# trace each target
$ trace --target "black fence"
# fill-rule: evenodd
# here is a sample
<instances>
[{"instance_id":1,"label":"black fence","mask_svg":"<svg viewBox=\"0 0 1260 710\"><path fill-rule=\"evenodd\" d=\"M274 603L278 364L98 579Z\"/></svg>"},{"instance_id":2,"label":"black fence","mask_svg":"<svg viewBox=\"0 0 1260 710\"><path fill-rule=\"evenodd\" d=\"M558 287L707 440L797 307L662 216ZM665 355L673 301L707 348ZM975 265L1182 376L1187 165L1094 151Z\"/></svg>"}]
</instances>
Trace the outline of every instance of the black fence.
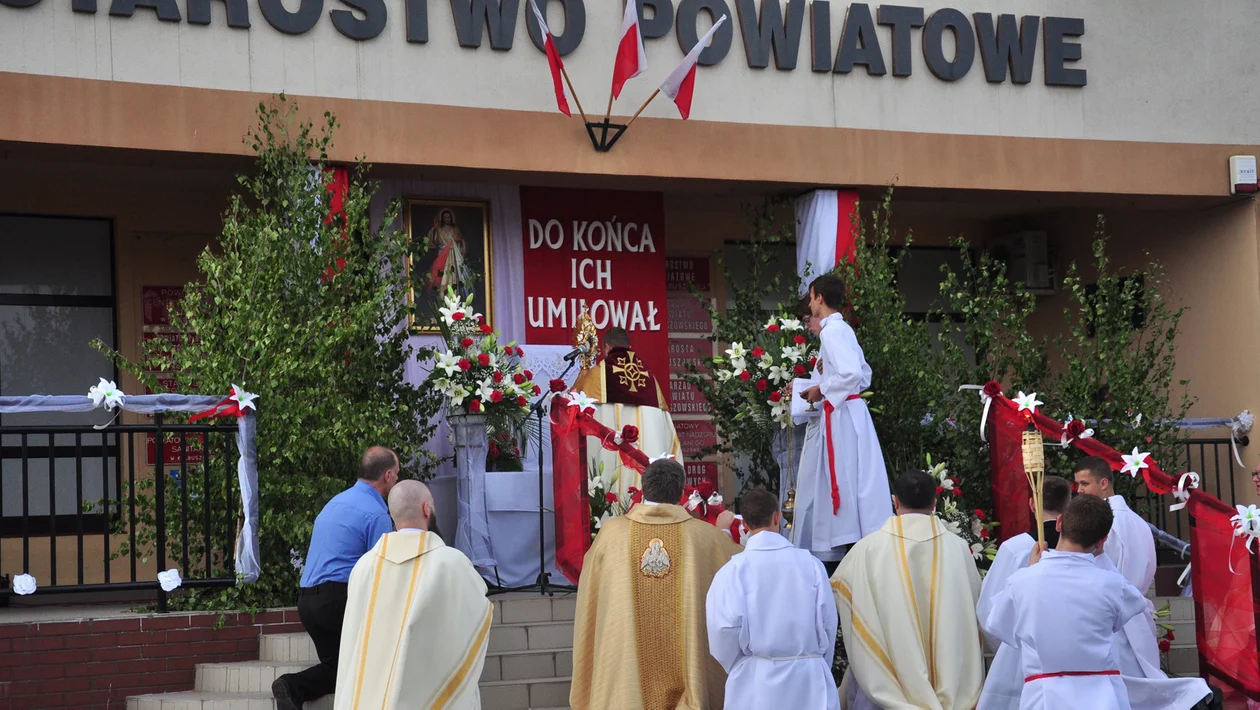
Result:
<instances>
[{"instance_id":1,"label":"black fence","mask_svg":"<svg viewBox=\"0 0 1260 710\"><path fill-rule=\"evenodd\" d=\"M37 593L155 591L159 611L165 611L166 597L155 575L174 566L180 573L183 588L235 585L234 548L240 508L235 424L165 424L162 415L155 415L145 424L114 424L99 430L89 425L43 426L0 426L0 570L36 575ZM13 594L8 580L0 580L0 603ZM21 565L14 560L13 539L21 539Z\"/></svg>"},{"instance_id":2,"label":"black fence","mask_svg":"<svg viewBox=\"0 0 1260 710\"><path fill-rule=\"evenodd\" d=\"M1237 503L1238 477L1243 471L1235 462L1229 438L1189 439L1184 446L1183 455L1175 465L1161 465L1164 471L1177 480L1183 472L1192 471L1200 474L1200 490L1215 496L1231 508ZM1186 510L1170 511L1169 507L1177 501L1170 495L1154 495L1143 487L1134 500L1135 511L1157 528L1182 541L1190 540L1190 518ZM1166 555L1166 548L1160 553Z\"/></svg>"}]
</instances>

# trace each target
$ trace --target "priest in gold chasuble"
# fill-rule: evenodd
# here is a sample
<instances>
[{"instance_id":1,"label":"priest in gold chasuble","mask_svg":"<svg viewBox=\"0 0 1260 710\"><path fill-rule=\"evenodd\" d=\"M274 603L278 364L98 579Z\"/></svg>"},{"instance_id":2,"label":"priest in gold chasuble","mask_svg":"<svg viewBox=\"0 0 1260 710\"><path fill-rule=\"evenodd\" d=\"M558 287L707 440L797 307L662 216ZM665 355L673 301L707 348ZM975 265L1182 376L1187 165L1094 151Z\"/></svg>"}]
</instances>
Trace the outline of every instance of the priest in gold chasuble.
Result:
<instances>
[{"instance_id":1,"label":"priest in gold chasuble","mask_svg":"<svg viewBox=\"0 0 1260 710\"><path fill-rule=\"evenodd\" d=\"M599 402L594 417L601 423L618 433L627 425L635 426L640 434L638 448L650 457L669 454L682 463L681 446L668 410L668 402L656 378L643 361L631 348L628 334L623 328L615 327L605 331L603 338L604 358L579 374L573 389L584 393ZM602 465L604 478L611 483L615 477L615 484L607 488L624 500L629 498L629 487L641 488L638 472L623 465L618 452L592 448L588 454Z\"/></svg>"},{"instance_id":2,"label":"priest in gold chasuble","mask_svg":"<svg viewBox=\"0 0 1260 710\"><path fill-rule=\"evenodd\" d=\"M574 710L716 710L722 709L726 676L720 664L709 654L705 605L708 589L718 570L741 549L723 532L674 504L681 496L684 472L675 460L657 460L643 474L644 501L625 515L606 520L586 555L578 587L570 703Z\"/></svg>"}]
</instances>

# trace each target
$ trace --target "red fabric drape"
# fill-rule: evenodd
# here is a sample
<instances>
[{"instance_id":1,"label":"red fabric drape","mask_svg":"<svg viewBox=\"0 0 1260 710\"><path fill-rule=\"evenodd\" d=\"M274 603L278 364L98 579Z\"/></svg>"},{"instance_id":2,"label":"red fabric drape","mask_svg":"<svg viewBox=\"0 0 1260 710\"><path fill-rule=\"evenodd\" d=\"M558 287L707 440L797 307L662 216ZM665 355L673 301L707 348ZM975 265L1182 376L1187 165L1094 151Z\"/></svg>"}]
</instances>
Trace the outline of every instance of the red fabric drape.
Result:
<instances>
[{"instance_id":1,"label":"red fabric drape","mask_svg":"<svg viewBox=\"0 0 1260 710\"><path fill-rule=\"evenodd\" d=\"M1200 670L1230 685L1254 699L1260 699L1260 658L1257 653L1255 588L1259 580L1255 556L1245 548L1245 538L1235 538L1231 518L1236 511L1211 496L1196 491L1191 494L1187 509L1195 521L1190 530L1192 587L1194 592L1196 619L1196 640L1202 662L1207 665Z\"/></svg>"},{"instance_id":2,"label":"red fabric drape","mask_svg":"<svg viewBox=\"0 0 1260 710\"><path fill-rule=\"evenodd\" d=\"M613 440L617 433L599 422L589 413L580 413L562 397L555 397L551 410L553 466L553 489L555 512L556 565L574 585L579 581L584 556L591 543L588 473L584 442L585 437L595 437L604 449L619 452L623 465L642 473L649 463L648 457L625 440L618 444Z\"/></svg>"},{"instance_id":3,"label":"red fabric drape","mask_svg":"<svg viewBox=\"0 0 1260 710\"><path fill-rule=\"evenodd\" d=\"M324 171L331 176L327 188L329 192L329 212L325 219L325 223L335 226L339 224L342 232L342 239L336 249L335 264L327 267L324 280L330 280L344 269L346 261L344 254L345 249L348 245L348 225L345 217L344 204L349 188L349 171L343 167L332 167Z\"/></svg>"},{"instance_id":4,"label":"red fabric drape","mask_svg":"<svg viewBox=\"0 0 1260 710\"><path fill-rule=\"evenodd\" d=\"M854 216L858 209L859 203L859 197L857 192L852 190L837 190L837 232L836 236L835 265L839 266L842 261L855 262L857 257L856 252L856 231L854 221Z\"/></svg>"}]
</instances>

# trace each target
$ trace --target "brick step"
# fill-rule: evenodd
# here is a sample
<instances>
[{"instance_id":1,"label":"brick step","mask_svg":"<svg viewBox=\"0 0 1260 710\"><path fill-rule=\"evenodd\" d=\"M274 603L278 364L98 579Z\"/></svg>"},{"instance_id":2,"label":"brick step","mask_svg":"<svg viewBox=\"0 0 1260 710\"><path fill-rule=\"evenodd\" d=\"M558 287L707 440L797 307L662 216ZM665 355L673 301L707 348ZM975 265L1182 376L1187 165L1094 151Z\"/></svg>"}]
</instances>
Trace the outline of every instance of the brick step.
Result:
<instances>
[{"instance_id":1,"label":"brick step","mask_svg":"<svg viewBox=\"0 0 1260 710\"><path fill-rule=\"evenodd\" d=\"M541 678L484 682L480 683L480 696L483 710L527 710L541 708L568 707L570 687L570 677L562 678Z\"/></svg>"},{"instance_id":2,"label":"brick step","mask_svg":"<svg viewBox=\"0 0 1260 710\"><path fill-rule=\"evenodd\" d=\"M127 698L127 710L276 710L275 702L270 692L244 693L215 693L200 691L181 692L135 696ZM333 696L328 696L317 701L304 704L304 710L333 710Z\"/></svg>"}]
</instances>

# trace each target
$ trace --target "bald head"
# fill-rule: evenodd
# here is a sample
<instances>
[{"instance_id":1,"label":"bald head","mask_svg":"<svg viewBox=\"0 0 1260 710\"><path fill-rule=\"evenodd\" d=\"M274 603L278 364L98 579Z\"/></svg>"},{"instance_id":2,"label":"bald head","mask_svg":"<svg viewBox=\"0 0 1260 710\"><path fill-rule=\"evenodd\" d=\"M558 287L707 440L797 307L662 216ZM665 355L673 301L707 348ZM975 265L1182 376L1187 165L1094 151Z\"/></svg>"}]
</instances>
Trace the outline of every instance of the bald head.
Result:
<instances>
[{"instance_id":1,"label":"bald head","mask_svg":"<svg viewBox=\"0 0 1260 710\"><path fill-rule=\"evenodd\" d=\"M388 500L389 513L395 524L396 529L415 528L423 530L430 530L430 522L434 517L435 513L433 497L427 486L419 481L411 480L398 481L390 492Z\"/></svg>"}]
</instances>

